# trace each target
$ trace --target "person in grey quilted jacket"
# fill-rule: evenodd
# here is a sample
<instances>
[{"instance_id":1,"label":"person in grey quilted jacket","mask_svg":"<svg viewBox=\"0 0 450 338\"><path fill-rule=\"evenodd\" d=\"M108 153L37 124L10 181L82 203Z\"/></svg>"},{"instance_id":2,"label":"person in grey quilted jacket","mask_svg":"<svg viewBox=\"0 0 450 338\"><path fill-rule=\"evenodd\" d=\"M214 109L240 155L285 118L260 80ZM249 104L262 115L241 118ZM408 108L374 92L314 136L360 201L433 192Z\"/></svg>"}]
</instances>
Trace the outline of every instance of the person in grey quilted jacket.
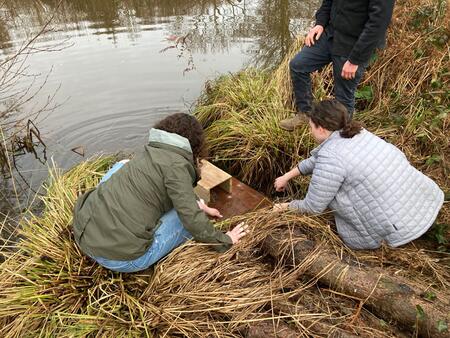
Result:
<instances>
[{"instance_id":1,"label":"person in grey quilted jacket","mask_svg":"<svg viewBox=\"0 0 450 338\"><path fill-rule=\"evenodd\" d=\"M309 158L300 162L297 167L275 180L274 186L277 191L283 191L291 179L301 174L306 175L313 174L305 199L275 205L274 210L278 211L290 209L309 214L319 214L330 208L334 214L338 233L346 244L352 249L374 249L379 247L383 241L394 247L403 245L419 237L429 229L435 220L444 200L444 193L435 182L416 169L410 164L402 151L363 128L357 121L350 121L346 108L336 100L327 100L314 104L309 123L312 135L319 144L311 153Z\"/></svg>"}]
</instances>

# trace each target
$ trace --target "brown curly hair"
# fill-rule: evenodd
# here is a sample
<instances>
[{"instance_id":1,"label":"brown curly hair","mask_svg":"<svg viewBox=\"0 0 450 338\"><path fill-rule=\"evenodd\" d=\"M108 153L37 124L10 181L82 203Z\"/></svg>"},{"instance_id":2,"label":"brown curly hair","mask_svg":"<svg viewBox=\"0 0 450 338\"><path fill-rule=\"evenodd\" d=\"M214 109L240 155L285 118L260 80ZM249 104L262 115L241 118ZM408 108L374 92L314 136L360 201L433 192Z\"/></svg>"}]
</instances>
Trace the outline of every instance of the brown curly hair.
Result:
<instances>
[{"instance_id":1,"label":"brown curly hair","mask_svg":"<svg viewBox=\"0 0 450 338\"><path fill-rule=\"evenodd\" d=\"M341 103L334 99L329 100L324 100L319 102L313 103L312 111L309 117L316 126L320 126L330 131L341 130L340 135L345 138L351 138L362 130L362 126L359 122L351 120L346 107Z\"/></svg>"},{"instance_id":2,"label":"brown curly hair","mask_svg":"<svg viewBox=\"0 0 450 338\"><path fill-rule=\"evenodd\" d=\"M193 153L194 163L196 167L201 159L207 156L207 150L205 144L205 139L203 129L198 120L192 115L184 113L176 113L166 117L157 123L154 128L177 134L188 139Z\"/></svg>"}]
</instances>

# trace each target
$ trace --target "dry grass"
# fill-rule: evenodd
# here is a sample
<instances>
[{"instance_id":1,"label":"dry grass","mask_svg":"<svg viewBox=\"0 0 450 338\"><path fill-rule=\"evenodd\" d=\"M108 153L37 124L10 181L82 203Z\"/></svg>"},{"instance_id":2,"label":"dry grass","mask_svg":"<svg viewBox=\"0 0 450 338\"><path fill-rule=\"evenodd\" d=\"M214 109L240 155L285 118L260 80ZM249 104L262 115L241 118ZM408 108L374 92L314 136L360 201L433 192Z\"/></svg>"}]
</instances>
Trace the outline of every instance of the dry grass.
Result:
<instances>
[{"instance_id":1,"label":"dry grass","mask_svg":"<svg viewBox=\"0 0 450 338\"><path fill-rule=\"evenodd\" d=\"M314 285L314 280L302 280L301 275L321 252L317 251L294 270L287 270L282 266L276 265L259 250L262 242L275 228L284 227L288 239L293 227L301 228L324 249L332 247L338 255L349 255L365 265L380 266L414 278L414 282L424 288L447 289L450 279L449 270L439 262L443 258L412 247L355 253L345 247L333 231L327 219L322 217L308 217L289 213L281 216L268 211L262 211L225 221L220 225L227 229L243 219L249 224L252 235L221 256L203 245L190 242L177 249L153 268L141 273L129 274L113 273L100 267L82 255L74 242L70 227L73 205L79 193L96 185L112 159L101 158L83 163L64 175L54 170L43 201L45 208L41 216L30 214L23 224L19 234L23 240L17 243L15 252L3 250L7 258L0 266L0 335L4 337L41 336L75 337L96 336L106 337L139 336L241 337L246 335L248 328L263 322L276 326L282 322L300 335L327 336L337 330L375 337L392 336L396 330L392 327L375 325L379 320L365 309L356 320L354 316L357 303L349 297L333 293Z\"/></svg>"},{"instance_id":2,"label":"dry grass","mask_svg":"<svg viewBox=\"0 0 450 338\"><path fill-rule=\"evenodd\" d=\"M17 250L13 252L3 251L7 258L0 266L0 335L4 337L39 336L164 336L209 336L232 337L244 335L248 326L263 321L271 322L280 320L292 322L300 332L307 332L310 324L316 321L323 323L325 329L333 330L335 326L345 323L346 316L328 309L318 295L296 280L297 275L280 267L274 269L259 255L259 244L271 228L295 222L303 222L313 227L319 224L317 220L290 215L282 218L266 212L246 216L254 234L249 240L220 256L202 245L190 243L176 250L153 269L140 273L124 275L107 271L85 257L76 246L69 226L71 221L74 202L79 193L96 185L111 159L101 158L91 162L85 162L64 175L54 171L44 202L45 208L42 216L30 215L22 225L19 235L24 239L17 244ZM300 299L307 296L319 303L315 311L298 308L295 313L282 313L270 305L275 303L288 306L290 297ZM239 218L222 225L229 226ZM363 328L369 333L375 330L370 328Z\"/></svg>"},{"instance_id":3,"label":"dry grass","mask_svg":"<svg viewBox=\"0 0 450 338\"><path fill-rule=\"evenodd\" d=\"M445 1L413 0L397 1L392 25L388 35L387 48L379 53L374 63L370 66L360 87L361 94L365 88L372 94L358 100L356 118L364 123L368 129L396 145L404 151L414 166L435 180L445 192L450 192L450 98L448 89L450 85L450 72L449 17ZM299 160L307 156L313 144L306 127L291 134L279 129L278 122L292 112L292 92L288 66L289 61L302 45L301 37L293 47L291 52L272 74L252 69L233 75L222 77L213 83L209 83L194 112L204 124L215 161L245 182L269 194L273 193L273 180L280 174L288 170ZM332 77L331 66L313 76L316 100L332 96ZM440 217L441 222L450 223L450 208L444 207ZM304 179L293 191L304 191L307 183Z\"/></svg>"},{"instance_id":4,"label":"dry grass","mask_svg":"<svg viewBox=\"0 0 450 338\"><path fill-rule=\"evenodd\" d=\"M290 112L285 109L284 98L277 85L268 85L271 81L270 74L253 69L249 69L234 75L220 77L214 84L208 84L195 113L198 118L204 125L208 139L208 144L216 162L220 162L231 174L236 175L246 183L251 183L257 190L269 192L273 183L273 179L284 171L287 165L294 165L299 159L298 154L303 152L312 146L312 140L304 127L299 133L291 134L285 132L278 127L279 116L288 116Z\"/></svg>"},{"instance_id":5,"label":"dry grass","mask_svg":"<svg viewBox=\"0 0 450 338\"><path fill-rule=\"evenodd\" d=\"M328 336L341 333L373 337L390 337L399 335L398 331L366 310L358 308L359 302L348 296L334 292L302 277L322 249L333 249L339 257L350 257L366 267L374 267L405 278L418 287L447 295L450 282L449 254L423 249L416 243L395 249L385 247L378 250L354 252L345 247L334 231L328 216L308 217L289 213L281 215L262 211L223 222L220 226L227 228L244 219L250 225L251 233L241 244L220 255L200 244L190 242L177 249L153 268L141 273L129 274L113 273L100 267L85 257L75 245L70 227L74 202L80 193L96 185L113 158L102 158L82 163L64 175L54 170L43 201L45 208L41 215L30 214L24 219L17 243L5 243L1 250L7 259L0 266L0 337L43 336L74 337L96 336L101 337L145 336L236 337L246 336L248 328L267 322L275 332L278 325L285 324L299 336ZM409 8L428 8L432 1L407 0L398 2L390 39L390 47L382 53L367 74L364 85L371 85L375 98L367 102L359 115L367 126L403 149L414 164L437 181L448 191L448 115L441 115L440 109L449 102L444 89L448 87L448 79L442 71L448 64L448 45L431 49L428 39L407 25ZM313 145L306 128L290 135L277 127L277 121L292 111L289 85L286 62L273 74L250 70L219 79L208 86L196 113L206 126L211 147L216 159L245 181L261 189L270 187L274 178L306 155ZM309 238L318 243L318 249L292 271L276 264L261 252L261 242L275 229L281 227L286 230L286 238L290 238L292 227L302 228ZM330 94L330 72L325 70L314 78L318 98ZM424 22L429 29L441 30L445 19ZM444 207L440 217L445 221L450 221L449 207ZM411 50L424 47L425 56L419 59ZM297 188L301 191L307 185L304 180ZM426 161L433 155L441 156L433 161ZM9 251L10 244L15 244L16 251Z\"/></svg>"}]
</instances>

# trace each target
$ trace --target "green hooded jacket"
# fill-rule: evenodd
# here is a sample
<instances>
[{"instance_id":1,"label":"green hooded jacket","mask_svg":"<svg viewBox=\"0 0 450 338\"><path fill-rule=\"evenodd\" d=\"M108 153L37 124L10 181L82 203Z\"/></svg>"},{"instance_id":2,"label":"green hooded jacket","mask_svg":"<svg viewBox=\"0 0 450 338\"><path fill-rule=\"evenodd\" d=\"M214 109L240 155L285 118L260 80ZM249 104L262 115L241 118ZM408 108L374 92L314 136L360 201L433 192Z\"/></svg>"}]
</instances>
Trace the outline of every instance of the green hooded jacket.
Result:
<instances>
[{"instance_id":1,"label":"green hooded jacket","mask_svg":"<svg viewBox=\"0 0 450 338\"><path fill-rule=\"evenodd\" d=\"M73 229L76 241L83 252L90 256L101 257L108 259L128 261L138 258L146 252L153 242L153 235L160 223L162 215L175 208L184 226L192 235L196 241L210 243L217 251L222 252L229 248L232 243L231 238L220 231L217 231L204 213L198 206L193 189L197 181L197 176L193 161L192 151L188 140L182 136L151 128L148 145L130 161L103 183L79 197L74 209Z\"/></svg>"}]
</instances>

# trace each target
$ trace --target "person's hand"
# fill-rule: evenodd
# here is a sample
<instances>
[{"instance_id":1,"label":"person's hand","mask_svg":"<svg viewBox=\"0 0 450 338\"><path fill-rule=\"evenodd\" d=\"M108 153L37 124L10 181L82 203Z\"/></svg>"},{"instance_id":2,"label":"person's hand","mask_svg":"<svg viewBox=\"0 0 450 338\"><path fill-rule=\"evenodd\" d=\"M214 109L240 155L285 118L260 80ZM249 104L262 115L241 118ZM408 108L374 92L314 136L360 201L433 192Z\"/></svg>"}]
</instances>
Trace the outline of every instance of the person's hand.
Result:
<instances>
[{"instance_id":1,"label":"person's hand","mask_svg":"<svg viewBox=\"0 0 450 338\"><path fill-rule=\"evenodd\" d=\"M218 218L222 218L223 217L218 209L208 207L205 203L203 199L199 199L201 200L197 201L199 208L203 211L209 216Z\"/></svg>"},{"instance_id":2,"label":"person's hand","mask_svg":"<svg viewBox=\"0 0 450 338\"><path fill-rule=\"evenodd\" d=\"M219 210L214 208L207 207L207 208L208 209L204 210L206 214L212 217L219 218L223 218L223 217Z\"/></svg>"},{"instance_id":3,"label":"person's hand","mask_svg":"<svg viewBox=\"0 0 450 338\"><path fill-rule=\"evenodd\" d=\"M247 231L248 225L247 225L243 222L241 222L234 228L226 233L231 239L233 243L234 244L238 243L240 239L248 233Z\"/></svg>"},{"instance_id":4,"label":"person's hand","mask_svg":"<svg viewBox=\"0 0 450 338\"><path fill-rule=\"evenodd\" d=\"M272 210L275 212L279 212L287 210L289 206L289 203L278 203L274 205Z\"/></svg>"},{"instance_id":5,"label":"person's hand","mask_svg":"<svg viewBox=\"0 0 450 338\"><path fill-rule=\"evenodd\" d=\"M320 25L316 25L309 31L305 39L305 45L309 47L310 47L319 39L323 32L324 31L324 27Z\"/></svg>"},{"instance_id":6,"label":"person's hand","mask_svg":"<svg viewBox=\"0 0 450 338\"><path fill-rule=\"evenodd\" d=\"M289 179L284 175L275 179L274 186L275 190L278 192L284 191L289 181Z\"/></svg>"},{"instance_id":7,"label":"person's hand","mask_svg":"<svg viewBox=\"0 0 450 338\"><path fill-rule=\"evenodd\" d=\"M357 69L358 69L358 65L355 65L351 63L351 62L347 60L342 68L341 77L347 80L353 79L355 78Z\"/></svg>"}]
</instances>

